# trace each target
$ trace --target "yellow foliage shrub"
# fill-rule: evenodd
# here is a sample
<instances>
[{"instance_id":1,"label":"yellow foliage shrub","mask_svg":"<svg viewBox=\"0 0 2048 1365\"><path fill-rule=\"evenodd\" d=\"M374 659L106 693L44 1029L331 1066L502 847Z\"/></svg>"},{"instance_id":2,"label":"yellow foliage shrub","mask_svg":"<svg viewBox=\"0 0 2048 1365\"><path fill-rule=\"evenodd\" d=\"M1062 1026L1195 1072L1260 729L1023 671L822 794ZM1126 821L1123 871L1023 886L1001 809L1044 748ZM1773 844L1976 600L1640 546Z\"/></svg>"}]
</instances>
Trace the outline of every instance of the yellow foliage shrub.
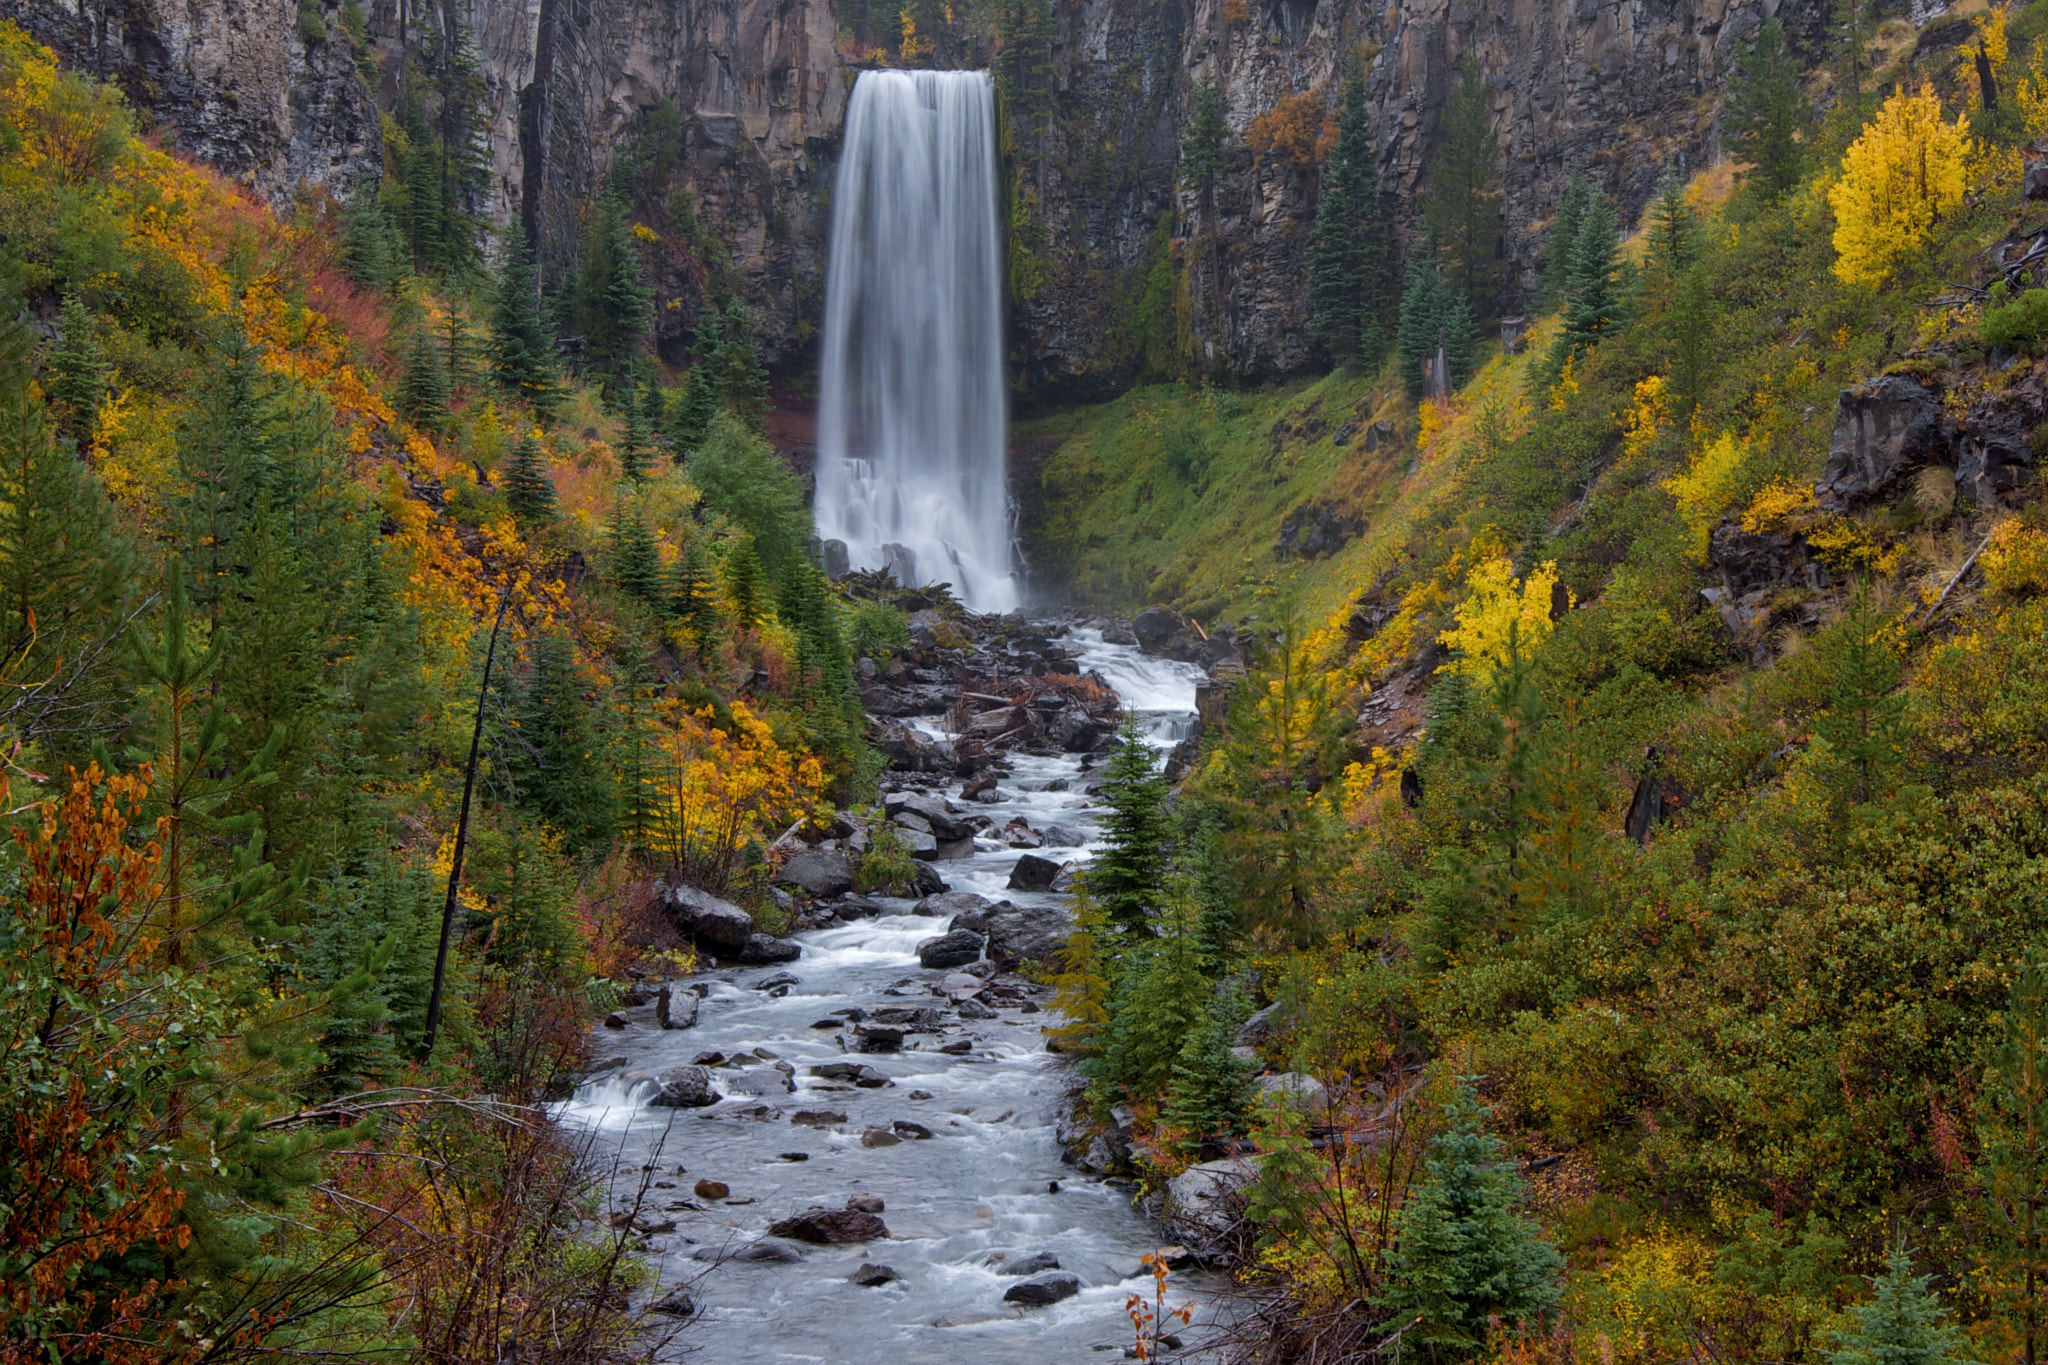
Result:
<instances>
[{"instance_id":1,"label":"yellow foliage shrub","mask_svg":"<svg viewBox=\"0 0 2048 1365\"><path fill-rule=\"evenodd\" d=\"M1633 402L1626 418L1627 426L1624 435L1623 467L1633 467L1647 457L1670 417L1668 387L1661 376L1651 375L1635 385Z\"/></svg>"},{"instance_id":2,"label":"yellow foliage shrub","mask_svg":"<svg viewBox=\"0 0 2048 1365\"><path fill-rule=\"evenodd\" d=\"M1581 1359L1622 1362L1688 1360L1695 1323L1713 1316L1720 1289L1713 1276L1714 1252L1704 1241L1689 1234L1666 1230L1651 1234L1625 1247L1599 1272L1575 1277L1567 1293L1568 1309L1576 1330Z\"/></svg>"},{"instance_id":3,"label":"yellow foliage shrub","mask_svg":"<svg viewBox=\"0 0 2048 1365\"><path fill-rule=\"evenodd\" d=\"M1712 529L1740 493L1742 467L1748 454L1748 445L1730 432L1723 432L1697 448L1685 471L1665 481L1663 486L1672 494L1690 534L1690 553L1703 563L1707 555Z\"/></svg>"},{"instance_id":4,"label":"yellow foliage shrub","mask_svg":"<svg viewBox=\"0 0 2048 1365\"><path fill-rule=\"evenodd\" d=\"M1781 528L1802 529L1817 510L1813 485L1796 482L1781 476L1760 490L1741 515L1741 525L1746 532L1756 534Z\"/></svg>"},{"instance_id":5,"label":"yellow foliage shrub","mask_svg":"<svg viewBox=\"0 0 2048 1365\"><path fill-rule=\"evenodd\" d=\"M1553 591L1558 579L1556 561L1548 561L1532 572L1525 581L1514 578L1512 562L1503 554L1477 562L1467 575L1468 596L1456 609L1456 626L1439 634L1440 642L1460 655L1441 671L1465 674L1482 681L1508 662L1511 650L1526 655L1540 645L1552 628L1551 612Z\"/></svg>"},{"instance_id":6,"label":"yellow foliage shrub","mask_svg":"<svg viewBox=\"0 0 2048 1365\"><path fill-rule=\"evenodd\" d=\"M1938 218L1963 200L1972 145L1963 117L1952 124L1943 121L1939 99L1929 83L1913 94L1899 92L1886 101L1878 116L1845 153L1841 177L1828 194L1836 219L1833 243L1838 254L1834 273L1846 283L1879 284L1926 243Z\"/></svg>"},{"instance_id":7,"label":"yellow foliage shrub","mask_svg":"<svg viewBox=\"0 0 2048 1365\"><path fill-rule=\"evenodd\" d=\"M1994 530L1980 560L1988 585L1997 590L2019 596L2048 591L2048 535L2015 519L2004 522Z\"/></svg>"}]
</instances>

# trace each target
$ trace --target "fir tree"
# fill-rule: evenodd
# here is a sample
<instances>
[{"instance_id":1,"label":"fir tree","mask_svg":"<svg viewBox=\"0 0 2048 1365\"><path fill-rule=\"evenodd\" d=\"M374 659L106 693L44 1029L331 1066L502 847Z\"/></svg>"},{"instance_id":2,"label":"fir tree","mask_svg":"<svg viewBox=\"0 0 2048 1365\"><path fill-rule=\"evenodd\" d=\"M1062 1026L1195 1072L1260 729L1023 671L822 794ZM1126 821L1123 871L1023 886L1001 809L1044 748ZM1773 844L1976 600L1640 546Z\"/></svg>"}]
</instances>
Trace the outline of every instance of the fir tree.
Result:
<instances>
[{"instance_id":1,"label":"fir tree","mask_svg":"<svg viewBox=\"0 0 2048 1365\"><path fill-rule=\"evenodd\" d=\"M1502 229L1499 144L1493 130L1492 93L1474 53L1468 52L1460 66L1460 81L1441 113L1437 142L1429 161L1430 187L1424 203L1424 221L1445 261L1445 274L1477 318L1494 314L1499 283L1497 258Z\"/></svg>"},{"instance_id":2,"label":"fir tree","mask_svg":"<svg viewBox=\"0 0 2048 1365\"><path fill-rule=\"evenodd\" d=\"M1166 812L1167 788L1156 754L1133 717L1126 717L1105 770L1102 796L1109 808L1103 830L1106 846L1088 863L1089 886L1109 922L1125 935L1150 932L1150 913L1160 905L1165 891L1166 862L1163 847L1170 831Z\"/></svg>"},{"instance_id":3,"label":"fir tree","mask_svg":"<svg viewBox=\"0 0 2048 1365\"><path fill-rule=\"evenodd\" d=\"M459 7L444 4L439 10L440 28L431 32L426 53L438 106L434 123L436 195L440 210L435 259L442 268L461 271L475 265L481 224L475 209L489 176L486 111L487 88Z\"/></svg>"},{"instance_id":4,"label":"fir tree","mask_svg":"<svg viewBox=\"0 0 2048 1365\"><path fill-rule=\"evenodd\" d=\"M191 562L193 603L216 626L225 600L235 587L238 539L279 477L279 434L285 416L280 380L263 369L260 352L250 344L240 328L229 322L199 387L192 410L178 433L179 482L173 505L186 543L195 548Z\"/></svg>"},{"instance_id":5,"label":"fir tree","mask_svg":"<svg viewBox=\"0 0 2048 1365\"><path fill-rule=\"evenodd\" d=\"M1183 891L1167 895L1160 936L1140 944L1121 962L1110 1000L1111 1023L1103 1053L1083 1064L1097 1108L1105 1109L1128 1098L1157 1096L1168 1089L1188 1036L1209 1018L1214 988L1203 971L1201 946L1196 931L1197 910Z\"/></svg>"},{"instance_id":6,"label":"fir tree","mask_svg":"<svg viewBox=\"0 0 2048 1365\"><path fill-rule=\"evenodd\" d=\"M1587 209L1574 242L1565 284L1564 323L1558 342L1557 366L1598 346L1623 319L1622 294L1618 273L1619 226L1611 202L1603 195L1596 195Z\"/></svg>"},{"instance_id":7,"label":"fir tree","mask_svg":"<svg viewBox=\"0 0 2048 1365\"><path fill-rule=\"evenodd\" d=\"M1425 394L1424 374L1441 345L1446 357L1449 383L1455 388L1469 379L1473 325L1471 313L1462 295L1445 280L1424 249L1411 259L1401 300L1397 334L1398 350L1404 385L1411 397L1420 398Z\"/></svg>"},{"instance_id":8,"label":"fir tree","mask_svg":"<svg viewBox=\"0 0 2048 1365\"><path fill-rule=\"evenodd\" d=\"M398 281L404 270L403 248L383 199L376 186L359 184L342 210L340 256L342 266L356 284L366 289L380 292L388 290Z\"/></svg>"},{"instance_id":9,"label":"fir tree","mask_svg":"<svg viewBox=\"0 0 2048 1365\"><path fill-rule=\"evenodd\" d=\"M1051 1008L1064 1021L1049 1031L1062 1054L1087 1058L1102 1052L1112 1024L1108 1010L1114 966L1109 954L1110 923L1088 885L1089 873L1084 872L1077 880L1069 905L1075 921L1050 982L1056 993Z\"/></svg>"},{"instance_id":10,"label":"fir tree","mask_svg":"<svg viewBox=\"0 0 2048 1365\"><path fill-rule=\"evenodd\" d=\"M685 463L699 448L719 410L719 400L711 370L707 365L699 364L691 368L684 377L682 393L669 422L667 433L677 464Z\"/></svg>"},{"instance_id":11,"label":"fir tree","mask_svg":"<svg viewBox=\"0 0 2048 1365\"><path fill-rule=\"evenodd\" d=\"M519 802L577 846L587 846L612 832L615 794L599 737L589 721L594 709L585 698L587 683L574 643L558 631L543 635L535 656L532 672L519 697L516 772Z\"/></svg>"},{"instance_id":12,"label":"fir tree","mask_svg":"<svg viewBox=\"0 0 2048 1365\"><path fill-rule=\"evenodd\" d=\"M1983 1156L1976 1173L1987 1230L1987 1283L1998 1286L2004 1317L2018 1327L2024 1362L2039 1361L2044 1327L2042 1297L2048 1290L2048 974L2037 962L2024 966L2011 986L1997 1036L1987 1054L1977 1137Z\"/></svg>"},{"instance_id":13,"label":"fir tree","mask_svg":"<svg viewBox=\"0 0 2048 1365\"><path fill-rule=\"evenodd\" d=\"M1558 1302L1562 1257L1517 1210L1525 1195L1523 1183L1498 1142L1484 1127L1484 1112L1462 1082L1447 1111L1447 1128L1430 1143L1423 1180L1412 1187L1395 1223L1395 1244L1386 1257L1386 1288L1379 1302L1410 1326L1405 1341L1429 1351L1436 1359L1472 1359L1483 1351L1492 1318L1509 1327L1540 1317Z\"/></svg>"},{"instance_id":14,"label":"fir tree","mask_svg":"<svg viewBox=\"0 0 2048 1365\"><path fill-rule=\"evenodd\" d=\"M694 649L701 656L716 634L720 623L717 601L718 585L700 541L693 538L678 557L673 578L671 612L687 633Z\"/></svg>"},{"instance_id":15,"label":"fir tree","mask_svg":"<svg viewBox=\"0 0 2048 1365\"><path fill-rule=\"evenodd\" d=\"M1362 73L1354 72L1346 83L1336 143L1324 168L1323 186L1309 248L1310 303L1315 335L1331 356L1370 372L1384 359L1393 332L1389 324L1395 314L1392 261L1392 227L1380 183L1372 117Z\"/></svg>"},{"instance_id":16,"label":"fir tree","mask_svg":"<svg viewBox=\"0 0 2048 1365\"><path fill-rule=\"evenodd\" d=\"M717 316L715 339L708 356L709 369L714 378L714 389L725 410L756 430L768 408L770 382L755 339L756 323L752 311L736 298Z\"/></svg>"},{"instance_id":17,"label":"fir tree","mask_svg":"<svg viewBox=\"0 0 2048 1365\"><path fill-rule=\"evenodd\" d=\"M644 655L633 659L618 698L615 725L615 768L618 786L619 833L631 849L646 849L657 827L659 794L655 779L659 758L655 737L657 723L655 705L657 691Z\"/></svg>"},{"instance_id":18,"label":"fir tree","mask_svg":"<svg viewBox=\"0 0 2048 1365\"><path fill-rule=\"evenodd\" d=\"M622 477L638 482L645 477L653 455L655 405L649 399L654 390L644 384L626 405L622 420L618 452Z\"/></svg>"},{"instance_id":19,"label":"fir tree","mask_svg":"<svg viewBox=\"0 0 2048 1365\"><path fill-rule=\"evenodd\" d=\"M764 438L731 414L717 417L687 463L688 474L703 496L705 508L730 520L746 532L760 565L777 582L783 581L805 560L812 520L804 504L803 486Z\"/></svg>"},{"instance_id":20,"label":"fir tree","mask_svg":"<svg viewBox=\"0 0 2048 1365\"><path fill-rule=\"evenodd\" d=\"M96 429L99 410L107 390L108 370L93 317L75 290L65 293L59 315L59 342L50 362L53 373L52 395L60 415L61 430L82 446L90 442Z\"/></svg>"},{"instance_id":21,"label":"fir tree","mask_svg":"<svg viewBox=\"0 0 2048 1365\"><path fill-rule=\"evenodd\" d=\"M1664 317L1668 361L1666 367L1670 392L1679 405L1676 416L1684 422L1702 399L1715 357L1714 342L1716 323L1711 277L1705 265L1695 265L1680 277L1673 292L1671 304Z\"/></svg>"},{"instance_id":22,"label":"fir tree","mask_svg":"<svg viewBox=\"0 0 2048 1365\"><path fill-rule=\"evenodd\" d=\"M1180 147L1180 166L1183 183L1200 191L1206 199L1213 201L1215 181L1223 166L1223 144L1228 131L1223 99L1213 72L1195 84L1192 92L1189 117Z\"/></svg>"},{"instance_id":23,"label":"fir tree","mask_svg":"<svg viewBox=\"0 0 2048 1365\"><path fill-rule=\"evenodd\" d=\"M506 468L504 480L508 504L521 525L532 527L541 526L553 519L557 507L555 488L549 473L547 457L539 442L530 434L523 434L516 441Z\"/></svg>"},{"instance_id":24,"label":"fir tree","mask_svg":"<svg viewBox=\"0 0 2048 1365\"><path fill-rule=\"evenodd\" d=\"M1559 301L1565 296L1571 268L1572 254L1587 213L1597 193L1596 187L1581 171L1574 169L1569 173L1552 221L1544 253L1542 272L1542 289L1546 301Z\"/></svg>"},{"instance_id":25,"label":"fir tree","mask_svg":"<svg viewBox=\"0 0 2048 1365\"><path fill-rule=\"evenodd\" d=\"M1213 1001L1205 1016L1188 1034L1173 1065L1164 1110L1165 1121L1180 1132L1179 1144L1184 1152L1197 1155L1211 1141L1239 1136L1245 1131L1254 1063L1237 1058L1232 1051L1241 1012L1234 988Z\"/></svg>"},{"instance_id":26,"label":"fir tree","mask_svg":"<svg viewBox=\"0 0 2048 1365\"><path fill-rule=\"evenodd\" d=\"M449 412L449 381L440 351L423 329L416 329L407 348L403 368L395 397L399 414L422 432L437 433L446 428Z\"/></svg>"},{"instance_id":27,"label":"fir tree","mask_svg":"<svg viewBox=\"0 0 2048 1365\"><path fill-rule=\"evenodd\" d=\"M621 498L615 511L611 530L613 578L621 590L636 599L653 605L660 597L663 577L656 541L637 500Z\"/></svg>"},{"instance_id":28,"label":"fir tree","mask_svg":"<svg viewBox=\"0 0 2048 1365\"><path fill-rule=\"evenodd\" d=\"M1853 1324L1836 1332L1834 1343L1825 1358L1828 1365L1962 1365L1971 1359L1965 1335L1930 1288L1931 1275L1916 1276L1902 1239L1889 1248L1885 1273L1872 1279L1873 1298L1870 1302L1851 1306L1847 1312Z\"/></svg>"},{"instance_id":29,"label":"fir tree","mask_svg":"<svg viewBox=\"0 0 2048 1365\"><path fill-rule=\"evenodd\" d=\"M1907 697L1897 691L1902 666L1884 639L1889 622L1871 604L1867 591L1860 585L1831 647L1832 692L1830 709L1815 720L1815 733L1826 741L1844 776L1844 795L1851 804L1862 805L1879 798L1881 782L1901 758Z\"/></svg>"},{"instance_id":30,"label":"fir tree","mask_svg":"<svg viewBox=\"0 0 2048 1365\"><path fill-rule=\"evenodd\" d=\"M1646 291L1652 311L1660 313L1671 307L1680 280L1699 261L1699 230L1694 213L1686 200L1683 186L1675 174L1665 174L1648 213L1646 264Z\"/></svg>"},{"instance_id":31,"label":"fir tree","mask_svg":"<svg viewBox=\"0 0 2048 1365\"><path fill-rule=\"evenodd\" d=\"M585 237L572 305L577 325L581 328L588 357L600 372L622 382L643 351L653 315L652 294L647 285L624 205L614 196L605 197Z\"/></svg>"},{"instance_id":32,"label":"fir tree","mask_svg":"<svg viewBox=\"0 0 2048 1365\"><path fill-rule=\"evenodd\" d=\"M1798 183L1803 150L1800 138L1810 119L1810 111L1781 21L1774 18L1763 25L1750 52L1739 61L1722 107L1722 120L1731 152L1751 166L1750 175L1768 197L1781 195Z\"/></svg>"},{"instance_id":33,"label":"fir tree","mask_svg":"<svg viewBox=\"0 0 2048 1365\"><path fill-rule=\"evenodd\" d=\"M476 348L469 325L461 313L451 307L445 316L440 339L450 401L473 390L476 374L474 359Z\"/></svg>"},{"instance_id":34,"label":"fir tree","mask_svg":"<svg viewBox=\"0 0 2048 1365\"><path fill-rule=\"evenodd\" d=\"M559 399L551 358L553 349L550 331L543 316L533 264L523 243L508 244L498 285L493 294L488 357L494 377L503 389L527 402L543 421L552 415Z\"/></svg>"},{"instance_id":35,"label":"fir tree","mask_svg":"<svg viewBox=\"0 0 2048 1365\"><path fill-rule=\"evenodd\" d=\"M733 623L741 630L751 630L763 620L765 593L764 574L760 557L750 537L742 536L731 545L724 556L723 575L726 600L730 603Z\"/></svg>"}]
</instances>

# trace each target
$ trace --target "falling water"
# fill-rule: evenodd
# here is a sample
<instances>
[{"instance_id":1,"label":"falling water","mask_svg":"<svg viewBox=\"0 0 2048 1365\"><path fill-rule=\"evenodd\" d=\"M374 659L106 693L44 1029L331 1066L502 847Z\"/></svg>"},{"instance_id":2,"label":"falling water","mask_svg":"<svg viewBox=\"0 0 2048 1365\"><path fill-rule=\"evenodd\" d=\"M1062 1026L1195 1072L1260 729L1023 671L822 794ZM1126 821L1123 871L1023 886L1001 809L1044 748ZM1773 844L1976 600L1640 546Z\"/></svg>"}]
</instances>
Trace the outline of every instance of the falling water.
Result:
<instances>
[{"instance_id":1,"label":"falling water","mask_svg":"<svg viewBox=\"0 0 2048 1365\"><path fill-rule=\"evenodd\" d=\"M851 97L833 219L821 371L817 519L820 537L844 542L853 567L893 569L901 580L950 583L975 610L1004 611L1017 605L1006 513L1005 404L993 90L986 72L872 71L860 74Z\"/></svg>"}]
</instances>

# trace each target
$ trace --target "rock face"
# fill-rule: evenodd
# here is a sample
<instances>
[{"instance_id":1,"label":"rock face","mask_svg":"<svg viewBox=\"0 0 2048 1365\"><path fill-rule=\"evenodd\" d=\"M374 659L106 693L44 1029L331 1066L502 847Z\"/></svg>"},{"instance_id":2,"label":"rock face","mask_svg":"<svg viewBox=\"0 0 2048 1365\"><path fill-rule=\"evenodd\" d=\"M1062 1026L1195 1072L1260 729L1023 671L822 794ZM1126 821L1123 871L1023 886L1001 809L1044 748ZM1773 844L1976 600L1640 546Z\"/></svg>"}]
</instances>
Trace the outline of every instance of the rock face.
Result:
<instances>
[{"instance_id":1,"label":"rock face","mask_svg":"<svg viewBox=\"0 0 2048 1365\"><path fill-rule=\"evenodd\" d=\"M1891 493L1910 470L1946 454L1950 437L1940 397L1913 379L1894 375L1879 377L1845 391L1840 399L1829 455L1820 485L1825 494L1845 504L1867 501Z\"/></svg>"},{"instance_id":2,"label":"rock face","mask_svg":"<svg viewBox=\"0 0 2048 1365\"><path fill-rule=\"evenodd\" d=\"M872 1214L850 1209L832 1210L815 1208L770 1225L770 1235L818 1244L848 1244L888 1237L889 1233L882 1219Z\"/></svg>"}]
</instances>

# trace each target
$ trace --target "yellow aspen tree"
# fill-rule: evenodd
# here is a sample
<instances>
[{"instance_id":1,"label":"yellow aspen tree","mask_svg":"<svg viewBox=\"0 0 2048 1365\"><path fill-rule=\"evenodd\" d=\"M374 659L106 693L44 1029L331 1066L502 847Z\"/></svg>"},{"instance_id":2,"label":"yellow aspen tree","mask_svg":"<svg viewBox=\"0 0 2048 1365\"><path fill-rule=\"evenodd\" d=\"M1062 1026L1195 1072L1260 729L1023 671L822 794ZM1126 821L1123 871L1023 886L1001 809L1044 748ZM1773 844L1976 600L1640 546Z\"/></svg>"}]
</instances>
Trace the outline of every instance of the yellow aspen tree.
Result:
<instances>
[{"instance_id":1,"label":"yellow aspen tree","mask_svg":"<svg viewBox=\"0 0 2048 1365\"><path fill-rule=\"evenodd\" d=\"M1918 93L1895 93L1844 156L1841 177L1828 194L1837 222L1833 242L1838 254L1834 272L1846 283L1880 284L1907 258L1925 245L1939 216L1961 203L1967 181L1966 165L1972 146L1963 119L1945 123L1932 84L1923 84Z\"/></svg>"}]
</instances>

